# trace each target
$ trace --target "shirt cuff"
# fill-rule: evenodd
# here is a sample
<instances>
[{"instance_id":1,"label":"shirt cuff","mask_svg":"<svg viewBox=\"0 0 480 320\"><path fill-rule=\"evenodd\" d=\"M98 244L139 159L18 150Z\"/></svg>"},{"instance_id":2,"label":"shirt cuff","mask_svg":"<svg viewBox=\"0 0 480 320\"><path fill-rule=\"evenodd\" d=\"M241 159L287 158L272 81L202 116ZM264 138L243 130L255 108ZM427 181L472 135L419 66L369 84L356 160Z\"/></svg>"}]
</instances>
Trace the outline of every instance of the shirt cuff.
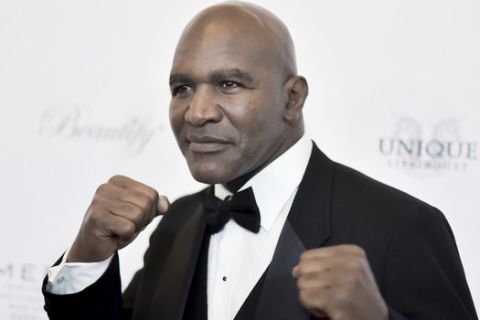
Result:
<instances>
[{"instance_id":1,"label":"shirt cuff","mask_svg":"<svg viewBox=\"0 0 480 320\"><path fill-rule=\"evenodd\" d=\"M47 272L48 278L48 282L46 287L46 291L53 294L64 295L78 293L96 282L104 273L107 269L113 257L113 255L103 261L95 262L67 262L68 250L63 256L61 262L57 265L49 268Z\"/></svg>"}]
</instances>

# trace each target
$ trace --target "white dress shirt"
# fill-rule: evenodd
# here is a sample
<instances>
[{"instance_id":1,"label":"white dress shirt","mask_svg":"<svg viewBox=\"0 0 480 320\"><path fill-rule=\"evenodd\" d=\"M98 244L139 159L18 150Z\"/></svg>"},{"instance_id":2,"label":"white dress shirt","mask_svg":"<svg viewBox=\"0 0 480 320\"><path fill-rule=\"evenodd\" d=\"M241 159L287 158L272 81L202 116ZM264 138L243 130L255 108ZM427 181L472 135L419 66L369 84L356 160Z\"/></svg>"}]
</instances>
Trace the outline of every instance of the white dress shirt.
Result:
<instances>
[{"instance_id":1,"label":"white dress shirt","mask_svg":"<svg viewBox=\"0 0 480 320\"><path fill-rule=\"evenodd\" d=\"M252 187L261 217L261 226L258 233L253 233L239 226L234 220L230 220L221 231L211 236L208 257L207 292L208 320L220 320L233 319L271 261L282 229L311 155L312 141L304 136L288 150L248 181L241 189ZM104 261L92 263L67 263L63 260L60 265L50 268L48 275L49 280L47 290L52 293L59 294L67 294L79 292L99 279L107 268L111 258ZM222 199L232 194L221 185L215 185L215 195Z\"/></svg>"}]
</instances>

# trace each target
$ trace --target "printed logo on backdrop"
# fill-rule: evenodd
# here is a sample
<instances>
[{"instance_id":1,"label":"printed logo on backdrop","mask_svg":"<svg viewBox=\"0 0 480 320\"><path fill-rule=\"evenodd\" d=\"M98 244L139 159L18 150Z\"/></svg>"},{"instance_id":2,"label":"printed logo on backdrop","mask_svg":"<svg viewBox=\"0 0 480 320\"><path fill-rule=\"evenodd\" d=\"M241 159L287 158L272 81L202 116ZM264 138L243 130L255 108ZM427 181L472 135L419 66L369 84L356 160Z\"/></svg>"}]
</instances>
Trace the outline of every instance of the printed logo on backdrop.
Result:
<instances>
[{"instance_id":1,"label":"printed logo on backdrop","mask_svg":"<svg viewBox=\"0 0 480 320\"><path fill-rule=\"evenodd\" d=\"M0 314L2 319L23 319L36 320L45 319L45 313L43 310L43 298L39 288L43 278L46 274L47 266L42 266L31 262L7 261L0 261Z\"/></svg>"},{"instance_id":2,"label":"printed logo on backdrop","mask_svg":"<svg viewBox=\"0 0 480 320\"><path fill-rule=\"evenodd\" d=\"M409 117L402 117L397 120L391 134L380 138L378 146L380 154L385 158L388 166L392 168L404 170L406 173L423 177L433 177L441 175L447 172L456 172L468 170L479 158L478 142L462 136L462 128L458 121L451 119L446 119L433 123L426 124Z\"/></svg>"},{"instance_id":3,"label":"printed logo on backdrop","mask_svg":"<svg viewBox=\"0 0 480 320\"><path fill-rule=\"evenodd\" d=\"M89 107L72 104L58 104L50 107L46 109L41 118L39 131L40 135L48 137L56 137L68 140L84 141L95 143L105 143L118 145L126 151L137 156L151 143L153 136L164 130L163 126L155 123L150 117L135 116L129 117L119 121L106 119L100 120L95 117L94 109Z\"/></svg>"}]
</instances>

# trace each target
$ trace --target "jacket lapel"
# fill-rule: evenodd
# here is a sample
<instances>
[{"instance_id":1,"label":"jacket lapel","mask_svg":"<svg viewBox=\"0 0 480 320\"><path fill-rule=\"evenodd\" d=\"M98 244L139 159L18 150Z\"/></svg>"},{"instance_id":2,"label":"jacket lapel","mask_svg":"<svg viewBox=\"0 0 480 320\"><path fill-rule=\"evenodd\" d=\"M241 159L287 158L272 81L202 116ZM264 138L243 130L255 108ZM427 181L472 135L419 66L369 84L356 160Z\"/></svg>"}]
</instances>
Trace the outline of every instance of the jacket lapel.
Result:
<instances>
[{"instance_id":1,"label":"jacket lapel","mask_svg":"<svg viewBox=\"0 0 480 320\"><path fill-rule=\"evenodd\" d=\"M331 204L334 175L334 167L333 162L322 153L314 143L311 157L288 216L288 220L307 250L321 246L328 238L331 232Z\"/></svg>"},{"instance_id":2,"label":"jacket lapel","mask_svg":"<svg viewBox=\"0 0 480 320\"><path fill-rule=\"evenodd\" d=\"M136 308L133 319L141 319L156 320L161 319L178 320L182 319L183 313L191 282L197 261L202 240L206 225L202 206L200 201L196 201L192 206L192 210L189 210L188 216L179 229L175 234L171 247L167 254L161 252L154 258L158 261L164 260L165 264L161 271L157 271L154 263L149 270L144 270L145 275L153 275L148 279L144 279L143 288L140 289L138 300L144 300L149 301L148 305ZM182 215L183 213L178 211L168 213ZM167 241L170 239L163 239Z\"/></svg>"},{"instance_id":3,"label":"jacket lapel","mask_svg":"<svg viewBox=\"0 0 480 320\"><path fill-rule=\"evenodd\" d=\"M330 236L330 213L333 176L333 163L314 144L312 154L283 229L271 263L267 272L263 289L260 298L255 319L308 319L309 315L298 302L298 294L296 282L291 273L292 268L298 263L300 254L306 250L321 246Z\"/></svg>"},{"instance_id":4,"label":"jacket lapel","mask_svg":"<svg viewBox=\"0 0 480 320\"><path fill-rule=\"evenodd\" d=\"M297 264L300 253L304 251L305 247L288 221L286 221L276 249L267 273L258 305L255 317L256 320L267 319L308 319L308 315L298 302L297 286L296 282L291 273L292 268Z\"/></svg>"}]
</instances>

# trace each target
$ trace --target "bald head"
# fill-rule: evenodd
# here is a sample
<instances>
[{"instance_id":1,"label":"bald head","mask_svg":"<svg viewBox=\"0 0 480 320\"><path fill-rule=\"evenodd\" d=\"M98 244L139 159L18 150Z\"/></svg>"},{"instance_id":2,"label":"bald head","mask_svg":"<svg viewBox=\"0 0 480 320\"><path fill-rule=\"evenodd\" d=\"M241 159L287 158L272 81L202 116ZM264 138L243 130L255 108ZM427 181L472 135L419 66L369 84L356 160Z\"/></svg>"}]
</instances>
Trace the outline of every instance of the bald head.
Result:
<instances>
[{"instance_id":1,"label":"bald head","mask_svg":"<svg viewBox=\"0 0 480 320\"><path fill-rule=\"evenodd\" d=\"M264 59L276 69L281 69L284 79L297 74L295 52L293 42L287 27L279 18L269 11L259 6L250 3L237 1L230 1L209 7L195 16L185 28L178 43L175 56L183 54L191 48L193 44L205 47L210 45L214 42L223 44L218 49L227 52L235 52L246 46L253 50L257 50L257 59Z\"/></svg>"}]
</instances>

